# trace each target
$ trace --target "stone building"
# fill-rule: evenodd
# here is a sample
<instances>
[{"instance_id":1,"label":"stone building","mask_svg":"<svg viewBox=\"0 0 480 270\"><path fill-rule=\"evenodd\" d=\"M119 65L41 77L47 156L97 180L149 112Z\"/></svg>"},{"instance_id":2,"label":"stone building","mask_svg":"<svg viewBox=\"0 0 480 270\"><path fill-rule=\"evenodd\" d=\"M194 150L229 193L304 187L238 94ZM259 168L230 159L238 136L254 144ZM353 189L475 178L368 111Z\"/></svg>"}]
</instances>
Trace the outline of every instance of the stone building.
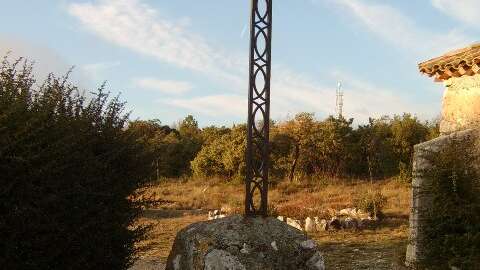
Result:
<instances>
[{"instance_id":1,"label":"stone building","mask_svg":"<svg viewBox=\"0 0 480 270\"><path fill-rule=\"evenodd\" d=\"M406 256L406 264L413 267L422 257L428 245L422 238L422 230L424 226L424 220L425 212L431 204L431 193L428 189L429 185L426 179L422 179L420 172L431 165L421 156L427 150L438 150L445 146L451 138L462 138L471 137L478 141L478 125L480 121L480 42L465 48L449 52L441 56L419 64L420 72L434 78L435 82L443 82L445 89L443 98L442 113L440 128L441 136L433 140L415 146L414 156L412 190L412 197L410 219L410 228L409 243Z\"/></svg>"},{"instance_id":2,"label":"stone building","mask_svg":"<svg viewBox=\"0 0 480 270\"><path fill-rule=\"evenodd\" d=\"M443 101L442 116L440 130L442 134L446 134L470 128L479 122L480 108L480 42L468 47L450 52L438 57L419 64L420 72L434 78L438 82L442 82L446 88L444 94Z\"/></svg>"}]
</instances>

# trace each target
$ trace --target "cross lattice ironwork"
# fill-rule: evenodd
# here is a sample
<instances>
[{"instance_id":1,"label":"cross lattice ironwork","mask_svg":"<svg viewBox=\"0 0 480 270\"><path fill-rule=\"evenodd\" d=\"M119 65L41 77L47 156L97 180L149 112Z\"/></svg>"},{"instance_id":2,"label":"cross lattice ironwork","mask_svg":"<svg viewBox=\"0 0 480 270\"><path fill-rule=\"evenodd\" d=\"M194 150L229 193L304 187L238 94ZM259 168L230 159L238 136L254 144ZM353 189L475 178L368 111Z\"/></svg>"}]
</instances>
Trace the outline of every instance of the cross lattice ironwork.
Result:
<instances>
[{"instance_id":1,"label":"cross lattice ironwork","mask_svg":"<svg viewBox=\"0 0 480 270\"><path fill-rule=\"evenodd\" d=\"M272 15L272 0L252 0L251 5L250 46L249 79L248 106L247 139L246 160L246 179L245 214L248 216L254 216L258 215L267 216L268 206L268 181L269 159L270 88L271 66Z\"/></svg>"}]
</instances>

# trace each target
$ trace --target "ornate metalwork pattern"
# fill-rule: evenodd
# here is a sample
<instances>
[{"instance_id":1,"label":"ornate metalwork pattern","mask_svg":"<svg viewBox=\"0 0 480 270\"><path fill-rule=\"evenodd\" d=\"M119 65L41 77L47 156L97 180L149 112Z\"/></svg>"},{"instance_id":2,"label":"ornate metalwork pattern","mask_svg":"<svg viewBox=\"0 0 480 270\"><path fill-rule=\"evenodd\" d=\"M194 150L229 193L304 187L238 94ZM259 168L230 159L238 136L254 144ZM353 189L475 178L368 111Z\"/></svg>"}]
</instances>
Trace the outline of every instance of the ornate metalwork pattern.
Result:
<instances>
[{"instance_id":1,"label":"ornate metalwork pattern","mask_svg":"<svg viewBox=\"0 0 480 270\"><path fill-rule=\"evenodd\" d=\"M248 216L267 215L269 154L269 130L270 98L271 56L272 10L272 0L252 0L250 36L250 52L249 83L248 106L248 127L246 157L246 183L245 214Z\"/></svg>"}]
</instances>

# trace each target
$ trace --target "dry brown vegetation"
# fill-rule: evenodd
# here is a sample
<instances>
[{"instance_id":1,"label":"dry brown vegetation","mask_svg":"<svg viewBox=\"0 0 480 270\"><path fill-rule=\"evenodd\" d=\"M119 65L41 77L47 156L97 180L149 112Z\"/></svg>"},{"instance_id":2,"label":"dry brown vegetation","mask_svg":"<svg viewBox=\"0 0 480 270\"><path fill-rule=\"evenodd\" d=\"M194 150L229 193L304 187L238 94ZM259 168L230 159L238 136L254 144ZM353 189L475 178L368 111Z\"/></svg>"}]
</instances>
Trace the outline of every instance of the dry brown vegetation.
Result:
<instances>
[{"instance_id":1,"label":"dry brown vegetation","mask_svg":"<svg viewBox=\"0 0 480 270\"><path fill-rule=\"evenodd\" d=\"M406 217L409 213L409 186L403 182L392 179L371 182L357 179L336 179L329 182L312 180L307 182L282 182L271 188L269 192L269 203L274 205L280 215L298 218L315 215L320 215L333 209L340 209L354 206L354 199L369 190L380 191L387 199L387 204L384 213L398 217ZM152 207L158 209L183 210L196 210L201 209L205 210L220 209L227 206L234 212L240 211L243 204L244 196L243 185L227 183L218 179L200 179L180 181L176 178L159 182L148 187L143 196L157 202Z\"/></svg>"},{"instance_id":2,"label":"dry brown vegetation","mask_svg":"<svg viewBox=\"0 0 480 270\"><path fill-rule=\"evenodd\" d=\"M347 207L352 207L356 197L369 190L381 191L388 201L383 211L386 217L378 228L372 230L354 231L324 232L315 233L310 236L317 241L324 251L329 269L392 269L393 265L400 265L404 254L407 241L408 220L410 196L409 185L392 179L371 182L354 179L336 179L328 181L311 181L302 183L294 182L283 182L271 188L269 195L270 203L276 206L279 215L300 218L317 215L328 215L333 209L337 210ZM201 179L182 181L172 179L159 182L150 186L145 192L144 196L158 200L154 208L146 210L144 217L139 221L144 224L148 223L153 225L153 229L148 239L141 244L149 245L150 249L144 253L142 257L154 258L165 261L176 234L180 229L194 222L206 220L208 210L229 207L235 212L240 212L243 200L243 185L226 183L220 179Z\"/></svg>"}]
</instances>

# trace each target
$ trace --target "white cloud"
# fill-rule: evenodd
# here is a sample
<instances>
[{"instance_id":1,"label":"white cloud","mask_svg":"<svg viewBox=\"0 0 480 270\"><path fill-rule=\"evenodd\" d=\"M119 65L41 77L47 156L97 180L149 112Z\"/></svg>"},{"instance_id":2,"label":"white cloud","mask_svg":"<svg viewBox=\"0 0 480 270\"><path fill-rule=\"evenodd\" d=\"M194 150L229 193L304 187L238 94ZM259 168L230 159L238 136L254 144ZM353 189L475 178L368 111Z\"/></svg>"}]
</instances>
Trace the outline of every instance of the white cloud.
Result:
<instances>
[{"instance_id":1,"label":"white cloud","mask_svg":"<svg viewBox=\"0 0 480 270\"><path fill-rule=\"evenodd\" d=\"M211 77L220 78L233 83L239 83L238 70L238 64L244 62L210 45L201 37L190 32L185 28L189 23L189 19L170 20L149 6L137 0L100 0L92 3L74 3L69 5L68 12L82 22L84 27L103 39L136 52L182 68L188 69L206 74Z\"/></svg>"},{"instance_id":2,"label":"white cloud","mask_svg":"<svg viewBox=\"0 0 480 270\"><path fill-rule=\"evenodd\" d=\"M373 33L392 44L420 55L435 56L449 50L465 46L474 40L456 29L442 29L441 33L435 33L423 27L418 25L410 18L405 15L400 11L386 4L368 4L360 0L330 0L337 5L345 9L358 21L359 21ZM460 1L447 1L455 5Z\"/></svg>"},{"instance_id":3,"label":"white cloud","mask_svg":"<svg viewBox=\"0 0 480 270\"><path fill-rule=\"evenodd\" d=\"M445 14L454 18L467 24L479 28L478 19L478 15L480 11L480 1L476 0L455 0L457 1L449 0L431 0L432 5L439 10Z\"/></svg>"},{"instance_id":4,"label":"white cloud","mask_svg":"<svg viewBox=\"0 0 480 270\"><path fill-rule=\"evenodd\" d=\"M245 96L235 95L209 95L211 96L198 97L186 99L173 99L162 101L167 104L183 108L188 110L192 112L199 112L211 116L232 116L237 118L241 118L246 117L247 113L247 104Z\"/></svg>"},{"instance_id":5,"label":"white cloud","mask_svg":"<svg viewBox=\"0 0 480 270\"><path fill-rule=\"evenodd\" d=\"M158 91L162 93L174 95L183 94L191 90L193 87L191 83L182 81L161 80L154 78L138 78L133 80L134 86Z\"/></svg>"},{"instance_id":6,"label":"white cloud","mask_svg":"<svg viewBox=\"0 0 480 270\"><path fill-rule=\"evenodd\" d=\"M175 21L168 19L157 11L137 0L101 0L91 3L71 4L68 12L79 19L85 27L103 39L141 54L153 57L159 61L199 73L228 87L225 93L191 98L171 98L160 102L196 113L219 117L234 117L246 119L247 113L246 100L247 72L247 54L237 58L237 52L226 52L221 47L207 43L205 38L187 30L188 23L179 24ZM271 107L273 119L285 118L302 111L315 112L321 117L335 112L335 79L328 85L282 66L273 66L272 71ZM366 5L357 0L339 0L335 2L348 9L372 31L387 40L410 50L430 51L432 46L443 46L463 39L453 35L451 40L443 35L438 37L425 31L418 30L412 21L391 7L380 5ZM378 87L370 83L366 83L351 76L345 76L344 80L346 96L345 107L348 117L353 117L362 122L367 120L368 116L398 113L409 111L424 112L424 108L416 105L398 96L394 90ZM145 87L173 93L186 92L189 86L150 79L139 83Z\"/></svg>"},{"instance_id":7,"label":"white cloud","mask_svg":"<svg viewBox=\"0 0 480 270\"><path fill-rule=\"evenodd\" d=\"M117 62L101 62L83 65L81 68L86 72L90 74L95 74L100 73L106 70L116 67L120 65L120 62L116 61Z\"/></svg>"}]
</instances>

